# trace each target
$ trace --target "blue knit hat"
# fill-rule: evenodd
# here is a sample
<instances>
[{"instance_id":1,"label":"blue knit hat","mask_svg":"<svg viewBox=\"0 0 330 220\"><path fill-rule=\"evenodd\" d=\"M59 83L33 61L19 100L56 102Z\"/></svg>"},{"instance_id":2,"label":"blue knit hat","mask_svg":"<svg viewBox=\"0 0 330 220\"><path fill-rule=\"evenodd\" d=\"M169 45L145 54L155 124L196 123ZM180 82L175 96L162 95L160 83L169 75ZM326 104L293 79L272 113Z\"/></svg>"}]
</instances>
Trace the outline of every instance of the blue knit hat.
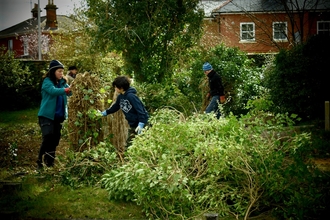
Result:
<instances>
[{"instance_id":1,"label":"blue knit hat","mask_svg":"<svg viewBox=\"0 0 330 220\"><path fill-rule=\"evenodd\" d=\"M48 72L49 70L50 72L50 70L55 68L56 69L60 68L64 69L64 65L60 62L57 60L52 60L50 63Z\"/></svg>"},{"instance_id":2,"label":"blue knit hat","mask_svg":"<svg viewBox=\"0 0 330 220\"><path fill-rule=\"evenodd\" d=\"M203 71L207 71L212 69L212 67L210 63L207 62L203 64Z\"/></svg>"}]
</instances>

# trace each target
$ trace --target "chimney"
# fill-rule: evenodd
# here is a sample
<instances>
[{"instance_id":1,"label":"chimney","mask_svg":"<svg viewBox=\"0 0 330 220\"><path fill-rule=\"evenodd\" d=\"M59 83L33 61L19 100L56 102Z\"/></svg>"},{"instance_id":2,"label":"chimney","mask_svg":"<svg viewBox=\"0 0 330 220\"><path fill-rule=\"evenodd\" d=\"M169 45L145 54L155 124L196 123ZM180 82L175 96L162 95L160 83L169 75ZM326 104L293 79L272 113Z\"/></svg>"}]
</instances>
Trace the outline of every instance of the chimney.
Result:
<instances>
[{"instance_id":1,"label":"chimney","mask_svg":"<svg viewBox=\"0 0 330 220\"><path fill-rule=\"evenodd\" d=\"M38 3L37 5L35 2L34 7L31 11L32 15L32 18L38 18ZM39 11L42 12L42 10Z\"/></svg>"},{"instance_id":2,"label":"chimney","mask_svg":"<svg viewBox=\"0 0 330 220\"><path fill-rule=\"evenodd\" d=\"M46 15L47 19L46 24L46 28L50 28L53 29L57 28L57 20L56 11L58 8L53 3L54 0L48 0L48 6L47 4L45 8L46 10Z\"/></svg>"}]
</instances>

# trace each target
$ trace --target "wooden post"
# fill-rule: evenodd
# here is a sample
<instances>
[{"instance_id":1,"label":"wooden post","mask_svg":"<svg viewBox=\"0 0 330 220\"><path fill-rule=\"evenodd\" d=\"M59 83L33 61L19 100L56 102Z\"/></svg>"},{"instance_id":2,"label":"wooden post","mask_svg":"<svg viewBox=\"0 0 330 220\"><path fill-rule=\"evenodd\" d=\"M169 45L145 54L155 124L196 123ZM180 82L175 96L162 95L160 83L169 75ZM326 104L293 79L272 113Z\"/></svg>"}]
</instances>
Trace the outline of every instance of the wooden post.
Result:
<instances>
[{"instance_id":1,"label":"wooden post","mask_svg":"<svg viewBox=\"0 0 330 220\"><path fill-rule=\"evenodd\" d=\"M330 122L329 117L330 117L329 112L329 101L325 101L325 130L328 131L329 131Z\"/></svg>"}]
</instances>

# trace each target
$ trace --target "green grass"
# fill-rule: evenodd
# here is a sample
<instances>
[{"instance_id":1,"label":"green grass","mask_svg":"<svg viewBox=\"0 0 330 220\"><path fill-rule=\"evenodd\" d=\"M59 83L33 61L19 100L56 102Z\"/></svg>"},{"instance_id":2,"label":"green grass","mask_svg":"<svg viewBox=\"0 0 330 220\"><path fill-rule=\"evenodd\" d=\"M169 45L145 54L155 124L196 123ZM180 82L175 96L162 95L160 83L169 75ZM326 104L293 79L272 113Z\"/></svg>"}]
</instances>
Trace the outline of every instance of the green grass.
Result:
<instances>
[{"instance_id":1,"label":"green grass","mask_svg":"<svg viewBox=\"0 0 330 220\"><path fill-rule=\"evenodd\" d=\"M11 216L20 219L90 219L145 219L139 207L132 203L109 201L106 190L98 187L89 187L72 190L70 187L58 184L54 184L51 179L47 179L37 175L29 175L22 180L22 188L3 191L0 196L0 216L5 217L3 213L11 214Z\"/></svg>"},{"instance_id":2,"label":"green grass","mask_svg":"<svg viewBox=\"0 0 330 220\"><path fill-rule=\"evenodd\" d=\"M132 202L116 201L110 201L108 195L107 191L99 186L93 186L75 189L61 184L57 175L51 172L45 171L41 174L35 172L34 161L38 151L39 143L34 143L35 139L39 140L39 133L37 122L37 114L39 109L30 109L21 111L8 111L0 112L0 151L0 219L102 219L147 219L142 212L142 208ZM24 152L24 167L19 167L19 165L2 167L5 158L7 158L7 142L13 143L17 143L20 154ZM22 183L21 187L15 189L7 186L6 182ZM19 148L25 145L26 152ZM21 172L25 175L20 176L14 175ZM33 158L29 161L28 153ZM31 160L34 163L27 166ZM27 145L28 142L34 142L30 145Z\"/></svg>"},{"instance_id":3,"label":"green grass","mask_svg":"<svg viewBox=\"0 0 330 220\"><path fill-rule=\"evenodd\" d=\"M22 110L16 111L0 111L0 125L7 124L5 125L18 124L16 123L23 124L37 122L38 118L38 116L37 116L39 108L35 108L35 109Z\"/></svg>"}]
</instances>

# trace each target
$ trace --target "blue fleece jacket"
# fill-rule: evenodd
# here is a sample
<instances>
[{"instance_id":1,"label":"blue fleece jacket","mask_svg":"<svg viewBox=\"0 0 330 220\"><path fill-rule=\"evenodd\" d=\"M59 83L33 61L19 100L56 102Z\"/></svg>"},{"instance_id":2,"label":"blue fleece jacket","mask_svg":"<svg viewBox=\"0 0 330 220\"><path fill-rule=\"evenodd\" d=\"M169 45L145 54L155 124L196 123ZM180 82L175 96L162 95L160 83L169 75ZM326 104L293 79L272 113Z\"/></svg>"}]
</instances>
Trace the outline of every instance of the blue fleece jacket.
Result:
<instances>
[{"instance_id":1,"label":"blue fleece jacket","mask_svg":"<svg viewBox=\"0 0 330 220\"><path fill-rule=\"evenodd\" d=\"M149 116L143 104L136 94L137 92L135 88L129 86L128 90L126 90L124 94L122 94L118 95L116 102L108 109L106 110L107 114L110 114L116 112L120 109L122 110L128 123L131 127L137 127L139 122L141 122L145 124L148 122Z\"/></svg>"},{"instance_id":2,"label":"blue fleece jacket","mask_svg":"<svg viewBox=\"0 0 330 220\"><path fill-rule=\"evenodd\" d=\"M38 114L38 116L40 116L48 118L52 120L54 120L55 116L57 99L58 95L63 97L64 105L65 112L64 117L66 119L68 115L67 106L67 95L65 91L65 88L69 87L69 86L64 79L61 79L59 83L59 88L51 81L49 77L46 77L43 81L41 91L42 98L40 108ZM71 94L70 92L69 97Z\"/></svg>"}]
</instances>

